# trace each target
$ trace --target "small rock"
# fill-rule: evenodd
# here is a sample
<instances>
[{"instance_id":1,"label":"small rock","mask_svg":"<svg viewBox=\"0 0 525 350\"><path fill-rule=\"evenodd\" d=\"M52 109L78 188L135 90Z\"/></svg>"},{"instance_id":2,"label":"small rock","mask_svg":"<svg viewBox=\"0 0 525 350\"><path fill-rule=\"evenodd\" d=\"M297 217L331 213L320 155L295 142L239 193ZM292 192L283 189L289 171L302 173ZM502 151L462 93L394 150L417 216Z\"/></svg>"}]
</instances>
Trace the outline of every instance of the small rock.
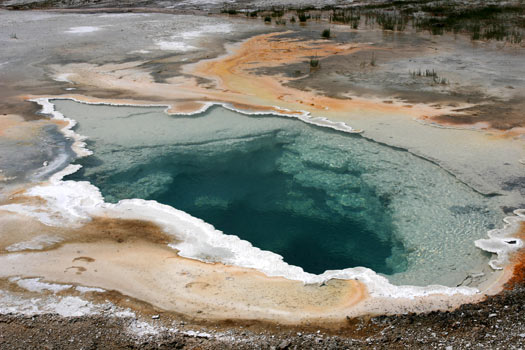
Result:
<instances>
[{"instance_id":1,"label":"small rock","mask_svg":"<svg viewBox=\"0 0 525 350\"><path fill-rule=\"evenodd\" d=\"M159 319L160 317L160 315L154 315L150 318L155 319Z\"/></svg>"},{"instance_id":2,"label":"small rock","mask_svg":"<svg viewBox=\"0 0 525 350\"><path fill-rule=\"evenodd\" d=\"M288 349L291 344L291 341L289 340L284 340L278 345L277 349L284 350L284 349Z\"/></svg>"},{"instance_id":3,"label":"small rock","mask_svg":"<svg viewBox=\"0 0 525 350\"><path fill-rule=\"evenodd\" d=\"M498 315L496 313L492 313L487 316L490 318L495 317Z\"/></svg>"}]
</instances>

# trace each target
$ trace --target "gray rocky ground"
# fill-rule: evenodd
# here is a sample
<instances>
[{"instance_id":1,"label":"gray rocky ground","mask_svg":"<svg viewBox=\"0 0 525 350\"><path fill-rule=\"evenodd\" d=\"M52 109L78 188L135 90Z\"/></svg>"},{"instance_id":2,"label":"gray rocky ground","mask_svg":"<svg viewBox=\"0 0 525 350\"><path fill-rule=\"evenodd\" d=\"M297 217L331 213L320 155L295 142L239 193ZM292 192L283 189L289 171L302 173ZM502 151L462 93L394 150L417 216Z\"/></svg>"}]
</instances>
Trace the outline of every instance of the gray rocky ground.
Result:
<instances>
[{"instance_id":1,"label":"gray rocky ground","mask_svg":"<svg viewBox=\"0 0 525 350\"><path fill-rule=\"evenodd\" d=\"M262 326L249 321L242 326L228 327L228 325L198 327L175 321L178 329L153 335L131 335L128 330L134 319L102 316L65 317L51 314L32 316L6 314L0 315L0 348L5 350L18 349L290 349L469 349L523 349L525 345L525 288L521 286L491 298L481 303L464 305L453 312L435 312L419 315L414 314L378 317L367 320L350 320L347 327L337 330L294 329L281 326Z\"/></svg>"}]
</instances>

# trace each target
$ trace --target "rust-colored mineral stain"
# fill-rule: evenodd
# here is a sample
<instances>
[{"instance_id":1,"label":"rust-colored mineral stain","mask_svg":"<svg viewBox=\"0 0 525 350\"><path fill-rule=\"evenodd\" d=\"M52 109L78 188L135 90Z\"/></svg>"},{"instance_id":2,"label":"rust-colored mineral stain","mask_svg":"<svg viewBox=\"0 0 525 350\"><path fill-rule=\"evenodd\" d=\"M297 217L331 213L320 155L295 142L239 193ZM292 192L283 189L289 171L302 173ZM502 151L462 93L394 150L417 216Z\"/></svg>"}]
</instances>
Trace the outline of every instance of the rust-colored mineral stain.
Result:
<instances>
[{"instance_id":1,"label":"rust-colored mineral stain","mask_svg":"<svg viewBox=\"0 0 525 350\"><path fill-rule=\"evenodd\" d=\"M76 258L75 259L74 257L73 262L78 261L83 261L89 263L93 262L96 260L90 257L81 256Z\"/></svg>"},{"instance_id":2,"label":"rust-colored mineral stain","mask_svg":"<svg viewBox=\"0 0 525 350\"><path fill-rule=\"evenodd\" d=\"M39 250L30 250L0 254L1 276L41 277L48 281L77 284L117 291L170 312L179 312L192 317L202 317L208 319L262 319L293 324L316 319L333 322L344 321L346 314L358 304L369 297L366 286L358 281L336 280L328 281L323 285L306 285L300 281L291 280L281 277L269 277L254 269L215 263L211 264L178 256L177 251L168 247L176 238L167 234L157 225L152 222L108 217L95 217L80 227L72 228L41 225L38 221L16 215L17 220L8 225L0 226L2 236L14 237L23 231L23 242L44 234L60 238L60 242Z\"/></svg>"},{"instance_id":3,"label":"rust-colored mineral stain","mask_svg":"<svg viewBox=\"0 0 525 350\"><path fill-rule=\"evenodd\" d=\"M525 285L525 248L523 248L518 251L511 257L511 261L512 275L505 285L505 289L511 290L519 286ZM525 222L522 222L520 228L518 232L514 237L525 240Z\"/></svg>"},{"instance_id":4,"label":"rust-colored mineral stain","mask_svg":"<svg viewBox=\"0 0 525 350\"><path fill-rule=\"evenodd\" d=\"M165 246L170 243L177 242L177 238L167 234L156 224L148 221L99 217L95 217L84 225L78 228L59 227L46 225L34 220L24 220L4 212L0 218L12 218L13 222L3 222L0 226L0 251L5 250L8 245L24 241L28 241L37 236L46 235L60 237L59 241L39 250L42 251L51 251L59 248L66 244L79 243L110 242L120 244L140 242ZM9 204L22 203L26 205L44 206L48 203L39 197L20 197L14 198ZM71 262L81 261L91 263L95 261L93 257L78 255ZM2 238L10 238L2 244Z\"/></svg>"},{"instance_id":5,"label":"rust-colored mineral stain","mask_svg":"<svg viewBox=\"0 0 525 350\"><path fill-rule=\"evenodd\" d=\"M157 225L151 222L139 220L106 218L95 218L80 229L73 230L71 233L75 242L94 242L102 240L107 240L120 243L132 241L142 240L156 244L160 244L164 245L176 241L174 237L168 235ZM79 257L78 260L88 260L93 258Z\"/></svg>"},{"instance_id":6,"label":"rust-colored mineral stain","mask_svg":"<svg viewBox=\"0 0 525 350\"><path fill-rule=\"evenodd\" d=\"M64 95L60 98L68 97L87 102L96 102L138 104L162 104L170 106L168 113L194 113L202 110L206 103L213 102L227 103L242 110L276 112L283 114L296 115L306 111L315 116L322 116L337 120L351 121L352 116L367 116L382 117L401 114L411 118L431 117L445 113L453 113L452 109L441 109L421 104L405 107L403 103L385 103L378 99L355 97L341 99L321 95L314 91L305 91L286 86L286 83L294 79L281 75L262 75L257 73L257 68L275 67L301 63L308 67L310 57L317 56L319 60L338 54L351 54L363 49L375 49L363 44L339 44L324 40L301 41L282 37L282 33L272 33L252 37L237 46L230 47L227 55L184 66L184 75L167 79L164 83L157 83L147 70L147 62L130 62L123 64L109 64L97 66L85 63L51 66L56 74L75 73L70 77L80 86L85 86L88 91L101 91L114 92L113 97L108 97L103 99L78 95ZM207 83L199 84L200 78L205 78ZM126 100L118 96L126 96Z\"/></svg>"},{"instance_id":7,"label":"rust-colored mineral stain","mask_svg":"<svg viewBox=\"0 0 525 350\"><path fill-rule=\"evenodd\" d=\"M283 85L293 79L279 75L272 76L260 75L255 72L255 68L283 66L303 62L307 68L310 57L316 56L321 59L337 54L350 54L363 49L372 49L368 46L360 45L338 44L330 41L320 40L301 41L279 37L282 33L272 33L253 37L231 51L229 55L195 64L189 72L200 77L215 80L218 89L240 95L241 99L231 103L256 105L259 110L262 106L278 105L293 111L306 110L312 113L322 115L330 111L335 113L360 109L369 109L381 112L404 110L403 106L394 106L390 103L384 103L380 101L361 99L338 99L319 95L313 92L299 90Z\"/></svg>"}]
</instances>

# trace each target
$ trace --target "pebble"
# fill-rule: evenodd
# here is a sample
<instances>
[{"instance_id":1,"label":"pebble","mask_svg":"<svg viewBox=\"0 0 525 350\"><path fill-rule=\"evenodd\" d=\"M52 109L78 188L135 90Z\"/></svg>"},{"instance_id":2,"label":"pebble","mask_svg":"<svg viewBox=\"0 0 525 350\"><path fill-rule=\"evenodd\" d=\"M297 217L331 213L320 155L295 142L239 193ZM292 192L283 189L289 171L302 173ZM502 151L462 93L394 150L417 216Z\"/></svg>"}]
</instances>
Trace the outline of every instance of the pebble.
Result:
<instances>
[{"instance_id":1,"label":"pebble","mask_svg":"<svg viewBox=\"0 0 525 350\"><path fill-rule=\"evenodd\" d=\"M291 344L291 341L289 340L284 340L278 345L277 349L283 350L288 348Z\"/></svg>"}]
</instances>

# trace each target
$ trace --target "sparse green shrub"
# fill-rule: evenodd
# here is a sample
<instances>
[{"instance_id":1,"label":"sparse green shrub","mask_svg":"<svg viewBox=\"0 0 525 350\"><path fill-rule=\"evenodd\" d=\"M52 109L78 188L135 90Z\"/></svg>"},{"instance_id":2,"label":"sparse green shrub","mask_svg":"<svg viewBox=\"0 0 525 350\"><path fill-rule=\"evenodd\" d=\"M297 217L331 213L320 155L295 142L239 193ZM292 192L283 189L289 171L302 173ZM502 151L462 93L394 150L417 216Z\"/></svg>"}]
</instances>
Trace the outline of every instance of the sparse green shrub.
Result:
<instances>
[{"instance_id":1,"label":"sparse green shrub","mask_svg":"<svg viewBox=\"0 0 525 350\"><path fill-rule=\"evenodd\" d=\"M474 40L480 40L481 38L481 28L479 24L475 24L470 27L471 35L471 39Z\"/></svg>"},{"instance_id":2,"label":"sparse green shrub","mask_svg":"<svg viewBox=\"0 0 525 350\"><path fill-rule=\"evenodd\" d=\"M332 22L336 22L346 24L351 24L351 26L355 29L357 29L360 19L360 13L358 10L350 9L333 9L331 14L330 17L330 21Z\"/></svg>"},{"instance_id":3,"label":"sparse green shrub","mask_svg":"<svg viewBox=\"0 0 525 350\"><path fill-rule=\"evenodd\" d=\"M424 16L418 15L418 18L412 17L414 19L413 24L417 29L422 29L427 30L434 35L446 32L452 32L456 34L463 32L469 34L472 40L505 40L510 42L519 41L525 22L525 9L522 2L500 2L489 4L482 2L475 2L470 5L458 5L448 2L433 2L427 5L418 7L418 12L424 12ZM519 35L512 35L517 32L521 33Z\"/></svg>"},{"instance_id":4,"label":"sparse green shrub","mask_svg":"<svg viewBox=\"0 0 525 350\"><path fill-rule=\"evenodd\" d=\"M494 39L499 41L504 40L507 35L506 27L502 24L493 24L487 28L484 32L483 34L483 38L489 40Z\"/></svg>"},{"instance_id":5,"label":"sparse green shrub","mask_svg":"<svg viewBox=\"0 0 525 350\"><path fill-rule=\"evenodd\" d=\"M522 39L522 34L520 31L516 30L514 30L508 35L506 40L514 44L518 44L521 43Z\"/></svg>"},{"instance_id":6,"label":"sparse green shrub","mask_svg":"<svg viewBox=\"0 0 525 350\"><path fill-rule=\"evenodd\" d=\"M230 15L235 15L237 14L237 10L233 9L223 9L222 8L221 13L226 13Z\"/></svg>"},{"instance_id":7,"label":"sparse green shrub","mask_svg":"<svg viewBox=\"0 0 525 350\"><path fill-rule=\"evenodd\" d=\"M427 70L423 71L420 69L416 70L418 71L409 71L409 73L413 78L422 77L428 77L432 78L432 81L434 84L447 85L449 84L449 80L443 77L439 77L437 73L434 69L430 70L431 69L425 69Z\"/></svg>"},{"instance_id":8,"label":"sparse green shrub","mask_svg":"<svg viewBox=\"0 0 525 350\"><path fill-rule=\"evenodd\" d=\"M273 8L272 10L271 17L282 17L284 14L284 9L277 9Z\"/></svg>"},{"instance_id":9,"label":"sparse green shrub","mask_svg":"<svg viewBox=\"0 0 525 350\"><path fill-rule=\"evenodd\" d=\"M449 83L447 79L446 78L442 78L440 79L436 79L435 82L438 83L442 85L448 85Z\"/></svg>"},{"instance_id":10,"label":"sparse green shrub","mask_svg":"<svg viewBox=\"0 0 525 350\"><path fill-rule=\"evenodd\" d=\"M271 17L269 16L265 16L264 18L264 22L267 23L271 23Z\"/></svg>"},{"instance_id":11,"label":"sparse green shrub","mask_svg":"<svg viewBox=\"0 0 525 350\"><path fill-rule=\"evenodd\" d=\"M324 29L321 34L322 37L326 39L329 39L331 36L331 31L328 27L328 29Z\"/></svg>"},{"instance_id":12,"label":"sparse green shrub","mask_svg":"<svg viewBox=\"0 0 525 350\"><path fill-rule=\"evenodd\" d=\"M299 12L301 13L298 13L298 17L300 22L303 23L305 23L310 17L310 16L303 12Z\"/></svg>"}]
</instances>

